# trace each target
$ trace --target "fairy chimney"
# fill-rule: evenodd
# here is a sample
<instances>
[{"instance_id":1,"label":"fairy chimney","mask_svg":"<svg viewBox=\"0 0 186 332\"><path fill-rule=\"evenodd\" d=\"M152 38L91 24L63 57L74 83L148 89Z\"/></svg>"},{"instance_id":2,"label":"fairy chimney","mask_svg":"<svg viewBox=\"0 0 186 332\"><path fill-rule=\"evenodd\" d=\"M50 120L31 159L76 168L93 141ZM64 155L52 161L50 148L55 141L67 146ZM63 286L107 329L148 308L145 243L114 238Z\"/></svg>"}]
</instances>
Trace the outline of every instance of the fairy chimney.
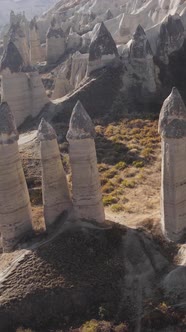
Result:
<instances>
[{"instance_id":1,"label":"fairy chimney","mask_svg":"<svg viewBox=\"0 0 186 332\"><path fill-rule=\"evenodd\" d=\"M65 34L64 33L59 23L58 23L56 18L54 17L51 22L50 28L49 29L47 33L46 46L46 50L47 64L52 65L52 64L56 64L59 59L64 55L66 48Z\"/></svg>"},{"instance_id":2,"label":"fairy chimney","mask_svg":"<svg viewBox=\"0 0 186 332\"><path fill-rule=\"evenodd\" d=\"M13 116L7 103L2 103L0 106L0 229L2 237L3 249L5 253L13 250L15 246L24 235L32 231L32 218L30 200L24 174L19 153L17 139L18 141L18 134Z\"/></svg>"},{"instance_id":3,"label":"fairy chimney","mask_svg":"<svg viewBox=\"0 0 186 332\"><path fill-rule=\"evenodd\" d=\"M47 96L39 74L34 68L30 66L26 66L24 60L19 51L13 42L9 41L7 48L2 57L0 69L2 77L2 101L7 102L12 111L14 115L17 127L21 125L25 121L28 116L35 117L39 114L42 109L49 101Z\"/></svg>"},{"instance_id":4,"label":"fairy chimney","mask_svg":"<svg viewBox=\"0 0 186 332\"><path fill-rule=\"evenodd\" d=\"M33 18L30 23L29 28L30 49L30 61L32 65L34 65L42 61L41 48L40 40L39 31L37 23L36 18Z\"/></svg>"},{"instance_id":5,"label":"fairy chimney","mask_svg":"<svg viewBox=\"0 0 186 332\"><path fill-rule=\"evenodd\" d=\"M64 171L58 146L56 134L52 126L43 119L42 119L38 129L38 137L40 141L41 160L42 168L42 190L44 210L44 215L46 227L53 224L60 215L64 212L69 210L72 205L69 192L66 175Z\"/></svg>"},{"instance_id":6,"label":"fairy chimney","mask_svg":"<svg viewBox=\"0 0 186 332\"><path fill-rule=\"evenodd\" d=\"M145 91L149 91L151 93L155 92L156 90L155 71L155 67L154 63L152 50L148 40L145 32L141 25L138 25L138 26L135 32L131 41L129 53L129 62L132 68L132 75L131 73L132 78L131 80L132 84L136 86L139 85L139 81L141 83L140 85L141 89ZM134 81L137 76L137 82L134 82ZM142 95L143 95L143 91L142 91Z\"/></svg>"},{"instance_id":7,"label":"fairy chimney","mask_svg":"<svg viewBox=\"0 0 186 332\"><path fill-rule=\"evenodd\" d=\"M69 143L69 151L72 174L72 183L73 205L75 215L77 219L94 220L102 224L105 220L104 209L102 201L101 188L97 164L97 159L94 139L95 135L95 130L92 122L89 116L80 102L78 101L73 110L67 135L67 139Z\"/></svg>"},{"instance_id":8,"label":"fairy chimney","mask_svg":"<svg viewBox=\"0 0 186 332\"><path fill-rule=\"evenodd\" d=\"M161 188L161 212L162 228L165 235L171 240L176 241L181 238L186 227L186 181L185 183L186 175L186 109L182 99L177 89L173 88L172 92L164 102L161 111L159 121L159 133L161 134L162 144L162 165Z\"/></svg>"},{"instance_id":9,"label":"fairy chimney","mask_svg":"<svg viewBox=\"0 0 186 332\"><path fill-rule=\"evenodd\" d=\"M115 42L110 33L106 27L103 22L97 27L97 28L94 33L93 37L91 41L89 52L89 56L88 73L89 74L95 70L102 68L109 65L115 59L118 57L118 53L117 48Z\"/></svg>"}]
</instances>

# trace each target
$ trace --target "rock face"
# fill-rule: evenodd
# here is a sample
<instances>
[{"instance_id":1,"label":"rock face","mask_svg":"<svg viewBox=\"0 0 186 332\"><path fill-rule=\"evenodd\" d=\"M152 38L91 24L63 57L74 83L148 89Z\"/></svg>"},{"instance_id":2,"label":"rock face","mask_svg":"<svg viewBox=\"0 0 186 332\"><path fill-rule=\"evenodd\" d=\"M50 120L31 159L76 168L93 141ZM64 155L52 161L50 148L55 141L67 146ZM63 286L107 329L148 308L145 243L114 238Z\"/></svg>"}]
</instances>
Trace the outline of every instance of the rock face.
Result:
<instances>
[{"instance_id":1,"label":"rock face","mask_svg":"<svg viewBox=\"0 0 186 332\"><path fill-rule=\"evenodd\" d=\"M97 69L101 68L107 65L113 61L118 55L118 51L117 50L116 45L110 33L105 26L103 22L96 28L95 32L91 41L89 52L89 57L88 72L89 74L93 71Z\"/></svg>"},{"instance_id":2,"label":"rock face","mask_svg":"<svg viewBox=\"0 0 186 332\"><path fill-rule=\"evenodd\" d=\"M93 123L80 102L78 102L73 111L70 122L69 130L67 134L67 139L69 142L69 148L70 160L72 171L72 184L73 202L74 212L78 219L79 218L89 220L94 220L98 222L103 223L105 219L104 210L102 200L100 183L97 165L97 161L94 138L95 134Z\"/></svg>"},{"instance_id":3,"label":"rock face","mask_svg":"<svg viewBox=\"0 0 186 332\"><path fill-rule=\"evenodd\" d=\"M14 115L16 122L17 127L21 125L28 116L34 117L38 115L42 109L49 101L47 96L39 74L36 70L31 67L26 65L19 51L16 47L14 43L10 41L4 54L1 63L2 85L2 100L8 103Z\"/></svg>"},{"instance_id":4,"label":"rock face","mask_svg":"<svg viewBox=\"0 0 186 332\"><path fill-rule=\"evenodd\" d=\"M62 57L65 52L66 48L65 36L63 31L62 29L55 18L53 18L51 24L51 25L47 33L46 45L46 49L47 63L50 64L54 64Z\"/></svg>"},{"instance_id":5,"label":"rock face","mask_svg":"<svg viewBox=\"0 0 186 332\"><path fill-rule=\"evenodd\" d=\"M54 91L52 95L52 99L62 98L62 97L66 95L71 91L73 90L73 87L70 83L71 71L72 63L72 59L70 58L64 65L59 72L58 76L56 77Z\"/></svg>"},{"instance_id":6,"label":"rock face","mask_svg":"<svg viewBox=\"0 0 186 332\"><path fill-rule=\"evenodd\" d=\"M53 224L62 212L69 210L72 206L66 177L61 160L56 134L53 128L42 118L38 131L38 137L40 141L41 158L42 168L42 188L44 211L44 215L46 226Z\"/></svg>"},{"instance_id":7,"label":"rock face","mask_svg":"<svg viewBox=\"0 0 186 332\"><path fill-rule=\"evenodd\" d=\"M184 27L182 23L181 19L179 15L175 15L173 16L169 15L166 21L161 24L159 37L158 42L158 46L157 53L159 57L163 63L168 64L169 62L168 56L175 51L180 49L182 47L184 40Z\"/></svg>"},{"instance_id":8,"label":"rock face","mask_svg":"<svg viewBox=\"0 0 186 332\"><path fill-rule=\"evenodd\" d=\"M36 18L35 18L31 20L29 28L30 49L30 60L31 64L35 65L36 64L42 61L41 48L40 41L39 32L36 20Z\"/></svg>"},{"instance_id":9,"label":"rock face","mask_svg":"<svg viewBox=\"0 0 186 332\"><path fill-rule=\"evenodd\" d=\"M134 72L137 77L137 81L139 82L140 81L141 88L146 90L150 92L155 92L156 90L155 73L155 69L152 50L144 30L140 24L137 28L130 45L129 54L129 63L131 64L133 72ZM132 84L134 84L134 80L132 78L131 80ZM138 83L136 82L135 86Z\"/></svg>"},{"instance_id":10,"label":"rock face","mask_svg":"<svg viewBox=\"0 0 186 332\"><path fill-rule=\"evenodd\" d=\"M173 88L172 92L169 97L165 100L160 114L159 125L159 129L162 139L162 161L161 206L162 227L165 235L170 239L174 241L179 240L182 236L186 227L186 182L185 184L186 173L186 109L181 97L176 88Z\"/></svg>"},{"instance_id":11,"label":"rock face","mask_svg":"<svg viewBox=\"0 0 186 332\"><path fill-rule=\"evenodd\" d=\"M12 24L8 33L8 41L11 40L9 41L13 42L16 47L19 51L23 59L25 66L29 66L30 65L29 50L26 33L24 25L19 22L15 24ZM6 46L8 45L5 45L4 49L6 49Z\"/></svg>"},{"instance_id":12,"label":"rock face","mask_svg":"<svg viewBox=\"0 0 186 332\"><path fill-rule=\"evenodd\" d=\"M32 230L32 220L30 200L22 166L19 154L17 141L18 139L18 134L13 116L9 108L7 103L2 103L0 106L0 227L1 231L3 248L4 252L11 251L23 235Z\"/></svg>"}]
</instances>

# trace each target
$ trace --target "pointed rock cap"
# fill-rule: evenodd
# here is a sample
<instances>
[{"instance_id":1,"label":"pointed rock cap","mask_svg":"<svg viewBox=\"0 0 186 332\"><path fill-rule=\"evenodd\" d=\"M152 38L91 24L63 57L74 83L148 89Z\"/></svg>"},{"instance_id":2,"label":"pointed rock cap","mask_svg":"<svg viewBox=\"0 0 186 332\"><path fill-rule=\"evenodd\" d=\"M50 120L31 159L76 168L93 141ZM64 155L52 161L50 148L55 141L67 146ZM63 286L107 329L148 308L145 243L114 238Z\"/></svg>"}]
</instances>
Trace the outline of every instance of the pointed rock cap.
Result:
<instances>
[{"instance_id":1,"label":"pointed rock cap","mask_svg":"<svg viewBox=\"0 0 186 332\"><path fill-rule=\"evenodd\" d=\"M61 37L65 37L65 35L62 28L61 27L56 18L57 17L53 17L51 21L51 24L49 28L46 36L48 37L46 38L50 38L54 37L56 38Z\"/></svg>"},{"instance_id":2,"label":"pointed rock cap","mask_svg":"<svg viewBox=\"0 0 186 332\"><path fill-rule=\"evenodd\" d=\"M105 14L105 20L109 20L113 18L113 15L110 9L108 9Z\"/></svg>"},{"instance_id":3,"label":"pointed rock cap","mask_svg":"<svg viewBox=\"0 0 186 332\"><path fill-rule=\"evenodd\" d=\"M89 52L89 61L93 61L101 58L103 54L104 55L113 55L118 56L118 53L116 45L114 40L111 34L108 30L103 22L96 28L95 32L91 41Z\"/></svg>"},{"instance_id":4,"label":"pointed rock cap","mask_svg":"<svg viewBox=\"0 0 186 332\"><path fill-rule=\"evenodd\" d=\"M177 89L174 86L171 93L164 102L160 113L159 122L159 129L158 127L159 133L163 136L173 138L178 138L185 137L186 135L186 108L183 101L181 96Z\"/></svg>"},{"instance_id":5,"label":"pointed rock cap","mask_svg":"<svg viewBox=\"0 0 186 332\"><path fill-rule=\"evenodd\" d=\"M30 22L29 26L30 30L34 30L32 29L38 30L38 27L36 17L34 17Z\"/></svg>"},{"instance_id":6,"label":"pointed rock cap","mask_svg":"<svg viewBox=\"0 0 186 332\"><path fill-rule=\"evenodd\" d=\"M94 139L95 135L95 129L92 121L88 114L84 108L80 101L78 101L73 110L70 121L69 129L67 135L67 140L78 140L85 139L89 138Z\"/></svg>"},{"instance_id":7,"label":"pointed rock cap","mask_svg":"<svg viewBox=\"0 0 186 332\"><path fill-rule=\"evenodd\" d=\"M7 103L5 102L4 102L0 104L0 144L10 144L18 140L19 136L16 126L14 117Z\"/></svg>"},{"instance_id":8,"label":"pointed rock cap","mask_svg":"<svg viewBox=\"0 0 186 332\"><path fill-rule=\"evenodd\" d=\"M15 42L17 38L26 38L24 30L24 26L19 23L21 22L16 22L18 23L13 24L15 23L12 23L10 28L9 31L10 40L13 42Z\"/></svg>"},{"instance_id":9,"label":"pointed rock cap","mask_svg":"<svg viewBox=\"0 0 186 332\"><path fill-rule=\"evenodd\" d=\"M51 125L43 118L42 118L38 128L38 131L37 136L40 141L45 141L50 140L57 139L57 136L55 131Z\"/></svg>"},{"instance_id":10,"label":"pointed rock cap","mask_svg":"<svg viewBox=\"0 0 186 332\"><path fill-rule=\"evenodd\" d=\"M12 41L9 41L7 48L4 53L1 62L0 69L1 71L7 68L13 73L20 72L23 66L24 66L24 62L22 57L17 48Z\"/></svg>"},{"instance_id":11,"label":"pointed rock cap","mask_svg":"<svg viewBox=\"0 0 186 332\"><path fill-rule=\"evenodd\" d=\"M145 58L149 55L153 56L152 50L150 44L148 40L145 32L141 25L138 25L134 34L133 35L133 39L130 46L130 52L129 56L133 58L140 59Z\"/></svg>"}]
</instances>

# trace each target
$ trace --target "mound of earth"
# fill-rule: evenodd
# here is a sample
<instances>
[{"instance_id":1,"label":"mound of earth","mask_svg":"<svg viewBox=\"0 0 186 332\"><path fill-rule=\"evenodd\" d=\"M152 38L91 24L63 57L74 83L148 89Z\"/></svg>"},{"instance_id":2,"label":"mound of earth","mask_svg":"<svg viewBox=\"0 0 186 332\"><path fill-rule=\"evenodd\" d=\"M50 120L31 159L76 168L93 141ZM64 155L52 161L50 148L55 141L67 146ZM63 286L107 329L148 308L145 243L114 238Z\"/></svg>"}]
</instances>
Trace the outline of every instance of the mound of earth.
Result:
<instances>
[{"instance_id":1,"label":"mound of earth","mask_svg":"<svg viewBox=\"0 0 186 332\"><path fill-rule=\"evenodd\" d=\"M148 327L147 321L142 318L148 313L149 307L148 303L163 301L163 296L160 290L161 282L170 271L174 269L174 255L169 254L175 252L169 244L161 245L149 235L143 231L131 229L122 226L109 224L104 228L94 224L84 222L69 222L62 225L56 235L37 244L30 249L19 250L12 256L12 262L8 262L8 267L2 262L7 258L2 256L0 261L1 267L0 310L1 331L14 331L20 326L30 327L36 331L48 331L61 328L68 331L70 327L78 327L84 322L93 318L99 318L101 312L105 319L118 322L124 321L128 323L132 331L143 322ZM175 319L172 324L178 323Z\"/></svg>"}]
</instances>

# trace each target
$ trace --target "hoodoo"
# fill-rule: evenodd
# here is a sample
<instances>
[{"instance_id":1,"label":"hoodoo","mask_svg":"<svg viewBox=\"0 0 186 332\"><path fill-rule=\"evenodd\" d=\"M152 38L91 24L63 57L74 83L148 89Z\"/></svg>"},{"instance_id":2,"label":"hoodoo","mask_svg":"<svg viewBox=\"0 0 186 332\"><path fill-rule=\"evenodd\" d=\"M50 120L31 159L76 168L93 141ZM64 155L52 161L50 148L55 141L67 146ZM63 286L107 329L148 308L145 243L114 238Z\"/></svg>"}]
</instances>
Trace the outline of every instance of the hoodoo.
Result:
<instances>
[{"instance_id":1,"label":"hoodoo","mask_svg":"<svg viewBox=\"0 0 186 332\"><path fill-rule=\"evenodd\" d=\"M0 106L0 227L1 231L3 248L4 252L10 252L24 235L32 230L32 218L30 201L27 187L19 153L17 139L18 141L18 134L13 116L7 103L2 103Z\"/></svg>"},{"instance_id":2,"label":"hoodoo","mask_svg":"<svg viewBox=\"0 0 186 332\"><path fill-rule=\"evenodd\" d=\"M100 223L103 223L105 219L103 203L102 202L101 187L98 173L96 152L94 139L95 135L95 130L92 122L89 116L80 102L78 101L73 111L70 122L69 130L67 134L67 139L69 142L69 148L70 160L72 171L72 184L73 202L74 212L77 217L81 219L94 220Z\"/></svg>"},{"instance_id":3,"label":"hoodoo","mask_svg":"<svg viewBox=\"0 0 186 332\"><path fill-rule=\"evenodd\" d=\"M51 25L47 33L46 46L46 50L47 62L49 65L57 63L61 56L62 57L65 52L66 48L65 36L63 31L61 27L58 23L56 18L54 17L51 22Z\"/></svg>"},{"instance_id":4,"label":"hoodoo","mask_svg":"<svg viewBox=\"0 0 186 332\"><path fill-rule=\"evenodd\" d=\"M112 62L118 55L118 53L116 45L114 39L113 39L111 34L108 30L103 22L97 27L97 28L95 32L91 41L89 52L89 57L88 72L89 74L93 71L100 68L104 67Z\"/></svg>"},{"instance_id":5,"label":"hoodoo","mask_svg":"<svg viewBox=\"0 0 186 332\"><path fill-rule=\"evenodd\" d=\"M14 115L17 127L21 125L28 116L35 117L39 114L42 109L49 101L40 77L38 72L34 68L30 66L26 66L23 58L14 43L10 41L4 54L1 62L2 88L2 101L7 102L12 111Z\"/></svg>"},{"instance_id":6,"label":"hoodoo","mask_svg":"<svg viewBox=\"0 0 186 332\"><path fill-rule=\"evenodd\" d=\"M168 238L174 241L179 240L182 236L186 227L186 181L185 183L186 175L186 109L181 97L177 89L173 88L172 92L166 100L165 100L161 110L159 122L159 130L162 140L162 166L161 189L161 209L162 227L165 234Z\"/></svg>"},{"instance_id":7,"label":"hoodoo","mask_svg":"<svg viewBox=\"0 0 186 332\"><path fill-rule=\"evenodd\" d=\"M41 50L40 40L39 31L37 24L36 18L33 18L30 23L29 28L30 49L30 61L32 65L34 65L42 61Z\"/></svg>"},{"instance_id":8,"label":"hoodoo","mask_svg":"<svg viewBox=\"0 0 186 332\"><path fill-rule=\"evenodd\" d=\"M38 129L38 137L40 141L41 160L42 168L42 190L44 210L44 215L46 227L52 224L56 221L56 218L60 216L64 211L68 211L71 206L71 201L66 177L61 160L56 134L52 126L43 119L42 119Z\"/></svg>"}]
</instances>

